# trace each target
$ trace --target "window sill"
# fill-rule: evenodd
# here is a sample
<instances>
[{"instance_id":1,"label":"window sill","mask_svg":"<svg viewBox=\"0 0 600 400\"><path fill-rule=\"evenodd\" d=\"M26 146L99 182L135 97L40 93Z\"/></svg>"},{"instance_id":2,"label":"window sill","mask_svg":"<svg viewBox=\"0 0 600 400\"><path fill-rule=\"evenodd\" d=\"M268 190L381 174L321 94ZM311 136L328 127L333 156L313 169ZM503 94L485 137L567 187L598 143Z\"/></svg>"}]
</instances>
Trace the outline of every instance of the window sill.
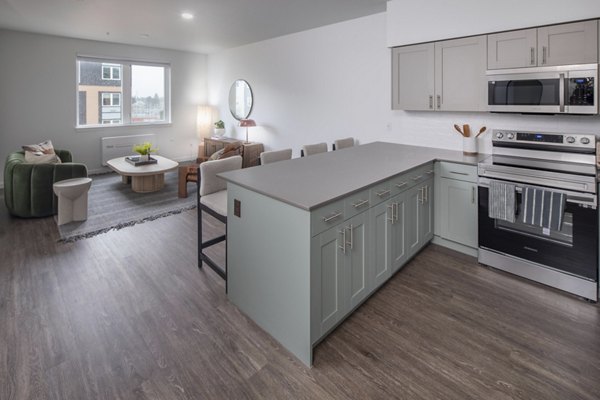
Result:
<instances>
[{"instance_id":1,"label":"window sill","mask_svg":"<svg viewBox=\"0 0 600 400\"><path fill-rule=\"evenodd\" d=\"M79 131L84 132L82 131L104 130L108 130L117 128L121 128L150 127L171 127L173 122L155 122L153 123L146 123L124 124L114 124L100 125L78 126L75 127L75 131Z\"/></svg>"}]
</instances>

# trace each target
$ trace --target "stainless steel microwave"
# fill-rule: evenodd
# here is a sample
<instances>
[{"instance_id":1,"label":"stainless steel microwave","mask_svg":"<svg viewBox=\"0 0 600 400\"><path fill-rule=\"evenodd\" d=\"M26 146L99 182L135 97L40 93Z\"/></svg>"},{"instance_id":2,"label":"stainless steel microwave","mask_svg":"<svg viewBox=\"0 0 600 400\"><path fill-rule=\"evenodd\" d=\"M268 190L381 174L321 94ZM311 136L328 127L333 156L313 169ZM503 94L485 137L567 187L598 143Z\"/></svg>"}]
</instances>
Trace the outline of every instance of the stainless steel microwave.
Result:
<instances>
[{"instance_id":1,"label":"stainless steel microwave","mask_svg":"<svg viewBox=\"0 0 600 400\"><path fill-rule=\"evenodd\" d=\"M486 71L488 90L488 110L494 112L541 113L564 114L598 114L598 95L597 91L598 69L598 64L586 64L584 65L574 65L549 67L490 70Z\"/></svg>"}]
</instances>

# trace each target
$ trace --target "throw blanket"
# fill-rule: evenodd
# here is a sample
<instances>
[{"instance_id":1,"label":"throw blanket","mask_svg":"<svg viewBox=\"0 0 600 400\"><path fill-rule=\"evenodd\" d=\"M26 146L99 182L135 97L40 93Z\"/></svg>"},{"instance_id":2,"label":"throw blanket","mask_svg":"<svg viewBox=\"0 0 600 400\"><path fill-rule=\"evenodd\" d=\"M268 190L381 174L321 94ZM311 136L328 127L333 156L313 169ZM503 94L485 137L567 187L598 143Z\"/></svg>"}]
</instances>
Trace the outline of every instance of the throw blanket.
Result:
<instances>
[{"instance_id":1,"label":"throw blanket","mask_svg":"<svg viewBox=\"0 0 600 400\"><path fill-rule=\"evenodd\" d=\"M546 190L539 188L526 186L523 190L523 222L527 224L549 229L554 230L560 230L562 225L563 216L566 203L566 195L563 193Z\"/></svg>"},{"instance_id":2,"label":"throw blanket","mask_svg":"<svg viewBox=\"0 0 600 400\"><path fill-rule=\"evenodd\" d=\"M490 184L488 200L488 213L490 218L504 220L513 223L515 222L515 195L516 185L492 180Z\"/></svg>"}]
</instances>

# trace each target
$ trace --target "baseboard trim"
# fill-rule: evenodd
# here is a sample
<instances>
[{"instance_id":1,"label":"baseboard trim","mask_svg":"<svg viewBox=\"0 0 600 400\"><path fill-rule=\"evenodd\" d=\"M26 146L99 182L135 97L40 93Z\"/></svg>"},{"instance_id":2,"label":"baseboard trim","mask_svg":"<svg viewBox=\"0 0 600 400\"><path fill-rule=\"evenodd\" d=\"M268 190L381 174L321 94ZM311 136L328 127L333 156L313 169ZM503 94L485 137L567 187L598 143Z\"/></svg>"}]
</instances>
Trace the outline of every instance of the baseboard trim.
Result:
<instances>
[{"instance_id":1,"label":"baseboard trim","mask_svg":"<svg viewBox=\"0 0 600 400\"><path fill-rule=\"evenodd\" d=\"M478 257L478 249L476 249L442 238L436 235L433 239L432 242L435 244L454 250L473 257Z\"/></svg>"}]
</instances>

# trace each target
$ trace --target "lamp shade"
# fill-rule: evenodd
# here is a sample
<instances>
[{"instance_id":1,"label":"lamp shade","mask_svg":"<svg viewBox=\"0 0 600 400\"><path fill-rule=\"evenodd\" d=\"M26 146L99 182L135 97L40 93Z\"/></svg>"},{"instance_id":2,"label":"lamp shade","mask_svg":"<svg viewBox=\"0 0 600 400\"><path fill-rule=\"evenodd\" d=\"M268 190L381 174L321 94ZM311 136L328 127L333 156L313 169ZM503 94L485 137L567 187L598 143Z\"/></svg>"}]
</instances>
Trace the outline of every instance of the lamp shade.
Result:
<instances>
[{"instance_id":1,"label":"lamp shade","mask_svg":"<svg viewBox=\"0 0 600 400\"><path fill-rule=\"evenodd\" d=\"M197 134L199 138L202 138L210 135L212 125L212 121L213 107L206 105L199 105L197 112Z\"/></svg>"},{"instance_id":2,"label":"lamp shade","mask_svg":"<svg viewBox=\"0 0 600 400\"><path fill-rule=\"evenodd\" d=\"M256 125L255 121L252 119L243 119L241 120L240 121L240 127L255 127Z\"/></svg>"}]
</instances>

